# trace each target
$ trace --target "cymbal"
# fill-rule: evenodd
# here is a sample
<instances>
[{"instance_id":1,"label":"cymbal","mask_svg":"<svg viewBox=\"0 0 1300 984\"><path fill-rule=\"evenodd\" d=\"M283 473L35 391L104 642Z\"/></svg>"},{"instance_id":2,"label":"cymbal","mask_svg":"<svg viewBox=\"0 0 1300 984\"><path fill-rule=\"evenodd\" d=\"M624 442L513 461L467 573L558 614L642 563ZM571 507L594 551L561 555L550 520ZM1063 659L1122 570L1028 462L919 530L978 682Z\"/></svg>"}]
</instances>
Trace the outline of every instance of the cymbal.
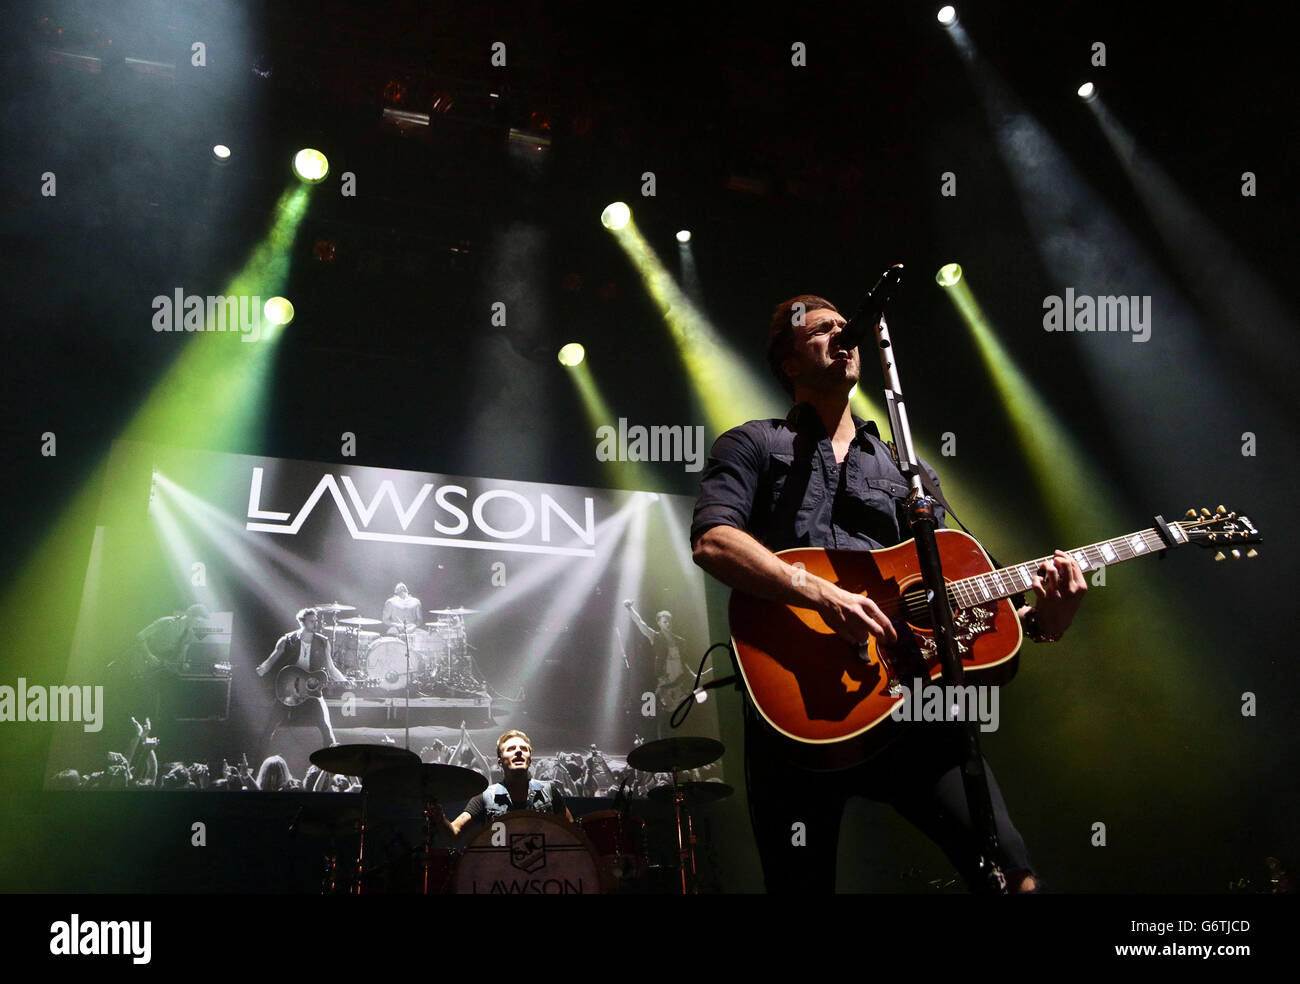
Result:
<instances>
[{"instance_id":1,"label":"cymbal","mask_svg":"<svg viewBox=\"0 0 1300 984\"><path fill-rule=\"evenodd\" d=\"M436 614L456 616L476 613L479 610L463 608L455 608L457 609L429 610L429 614Z\"/></svg>"},{"instance_id":2,"label":"cymbal","mask_svg":"<svg viewBox=\"0 0 1300 984\"><path fill-rule=\"evenodd\" d=\"M486 789L488 782L481 774L474 770L457 766L432 763L413 767L405 766L382 772L365 782L366 792L383 797L455 802L468 799Z\"/></svg>"},{"instance_id":3,"label":"cymbal","mask_svg":"<svg viewBox=\"0 0 1300 984\"><path fill-rule=\"evenodd\" d=\"M321 604L310 606L318 612L324 612L337 613L347 611L357 611L355 606L333 603L330 604Z\"/></svg>"},{"instance_id":4,"label":"cymbal","mask_svg":"<svg viewBox=\"0 0 1300 984\"><path fill-rule=\"evenodd\" d=\"M353 617L338 620L339 624L355 626L357 627L379 625L383 624L383 620L365 617Z\"/></svg>"},{"instance_id":5,"label":"cymbal","mask_svg":"<svg viewBox=\"0 0 1300 984\"><path fill-rule=\"evenodd\" d=\"M645 743L630 751L626 760L633 769L648 772L668 772L702 767L720 759L726 748L721 742L705 737L673 737Z\"/></svg>"},{"instance_id":6,"label":"cymbal","mask_svg":"<svg viewBox=\"0 0 1300 984\"><path fill-rule=\"evenodd\" d=\"M683 795L683 805L689 807L708 805L731 796L734 792L734 788L724 782L680 782L677 787ZM670 784L653 788L646 794L649 799L662 805L671 806L675 805L674 790Z\"/></svg>"},{"instance_id":7,"label":"cymbal","mask_svg":"<svg viewBox=\"0 0 1300 984\"><path fill-rule=\"evenodd\" d=\"M309 757L311 762L327 772L365 778L387 770L404 766L410 768L419 764L419 757L413 752L391 745L366 743L338 745L316 750Z\"/></svg>"}]
</instances>

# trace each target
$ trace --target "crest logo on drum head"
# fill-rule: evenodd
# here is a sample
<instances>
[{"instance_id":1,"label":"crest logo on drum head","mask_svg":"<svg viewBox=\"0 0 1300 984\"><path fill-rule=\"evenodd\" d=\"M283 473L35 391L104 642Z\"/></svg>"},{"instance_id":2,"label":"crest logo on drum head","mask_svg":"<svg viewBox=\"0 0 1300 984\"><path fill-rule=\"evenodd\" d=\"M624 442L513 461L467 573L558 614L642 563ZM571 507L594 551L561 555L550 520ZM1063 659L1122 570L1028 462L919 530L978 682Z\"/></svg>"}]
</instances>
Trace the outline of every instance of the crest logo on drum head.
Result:
<instances>
[{"instance_id":1,"label":"crest logo on drum head","mask_svg":"<svg viewBox=\"0 0 1300 984\"><path fill-rule=\"evenodd\" d=\"M535 872L545 866L546 858L545 835L537 832L512 834L510 841L510 853L512 866L529 873Z\"/></svg>"}]
</instances>

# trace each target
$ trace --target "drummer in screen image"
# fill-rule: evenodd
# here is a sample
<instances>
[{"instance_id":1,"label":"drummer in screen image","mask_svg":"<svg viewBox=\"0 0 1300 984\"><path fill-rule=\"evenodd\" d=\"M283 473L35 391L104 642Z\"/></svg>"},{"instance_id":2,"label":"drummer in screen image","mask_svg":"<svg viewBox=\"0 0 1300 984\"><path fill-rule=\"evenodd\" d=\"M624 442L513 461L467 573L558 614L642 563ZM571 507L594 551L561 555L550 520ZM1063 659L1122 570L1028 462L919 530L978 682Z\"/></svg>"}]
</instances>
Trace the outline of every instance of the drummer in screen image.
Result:
<instances>
[{"instance_id":1,"label":"drummer in screen image","mask_svg":"<svg viewBox=\"0 0 1300 984\"><path fill-rule=\"evenodd\" d=\"M471 821L478 825L487 825L509 812L526 810L557 815L572 823L573 818L557 785L551 782L530 779L531 743L526 734L517 730L508 730L497 741L498 761L504 773L504 782L489 785L487 789L469 800L463 812L452 821L442 820L442 829L453 838L457 838Z\"/></svg>"},{"instance_id":2,"label":"drummer in screen image","mask_svg":"<svg viewBox=\"0 0 1300 984\"><path fill-rule=\"evenodd\" d=\"M422 625L422 615L420 599L410 594L406 583L400 582L395 585L394 594L386 600L381 618L389 627L387 631L389 635L399 635L403 628L415 629Z\"/></svg>"}]
</instances>

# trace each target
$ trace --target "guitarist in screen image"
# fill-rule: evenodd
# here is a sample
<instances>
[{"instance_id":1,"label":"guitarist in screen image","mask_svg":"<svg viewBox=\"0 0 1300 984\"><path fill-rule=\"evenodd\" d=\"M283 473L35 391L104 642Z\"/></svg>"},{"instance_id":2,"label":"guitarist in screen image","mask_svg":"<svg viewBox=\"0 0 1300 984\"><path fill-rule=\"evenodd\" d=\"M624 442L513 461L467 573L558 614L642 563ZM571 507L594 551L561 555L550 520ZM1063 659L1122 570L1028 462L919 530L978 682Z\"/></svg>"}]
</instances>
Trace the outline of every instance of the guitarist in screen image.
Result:
<instances>
[{"instance_id":1,"label":"guitarist in screen image","mask_svg":"<svg viewBox=\"0 0 1300 984\"><path fill-rule=\"evenodd\" d=\"M847 399L860 374L860 352L839 342L846 320L830 302L813 295L800 295L777 306L768 333L767 364L796 403L786 419L752 420L723 434L714 445L703 475L691 533L695 562L733 590L731 625L745 687L745 768L751 817L768 892L833 893L841 816L848 796L861 795L889 804L939 845L973 890L977 888L978 840L971 826L959 769L960 749L953 723L903 725L901 736L872 755L834 757L835 750L852 749L875 722L849 726L842 746L835 731L896 676L910 688L920 665L917 646L898 643L913 613L895 579L840 573L831 554L780 557L774 552L797 548L876 552L911 539L903 505L911 491L874 424L852 417ZM1054 642L1067 630L1088 587L1077 559L1060 550L1024 576L1017 588L1034 588L1036 607L995 600L970 617L987 621L970 631L1006 630L1017 644L1020 631L1037 642ZM1002 867L1011 893L1038 890L1026 846L1012 823L995 779L988 769ZM746 648L761 653L761 665L786 690L770 701L759 695L758 678L745 661ZM851 658L844 667L818 675L821 639ZM782 710L792 708L810 720L810 734L798 736L780 723ZM788 628L793 639L802 630L813 642L778 654L781 633ZM773 624L746 633L761 605L777 611ZM937 489L937 475L922 462L923 470ZM946 578L954 563L942 550Z\"/></svg>"},{"instance_id":2,"label":"guitarist in screen image","mask_svg":"<svg viewBox=\"0 0 1300 984\"><path fill-rule=\"evenodd\" d=\"M204 604L191 604L184 612L159 618L138 632L127 651L106 668L114 681L112 692L124 694L123 715L141 718L148 716L159 722L171 711L178 677L190 646L203 637L210 614Z\"/></svg>"},{"instance_id":3,"label":"guitarist in screen image","mask_svg":"<svg viewBox=\"0 0 1300 984\"><path fill-rule=\"evenodd\" d=\"M259 743L262 759L270 754L270 742L279 727L292 722L314 724L319 730L324 747L337 744L324 694L326 682L346 682L346 678L333 663L328 638L318 631L319 615L315 609L305 607L296 614L300 629L286 634L278 640L272 654L255 669L260 677L274 672L276 702L271 708Z\"/></svg>"}]
</instances>

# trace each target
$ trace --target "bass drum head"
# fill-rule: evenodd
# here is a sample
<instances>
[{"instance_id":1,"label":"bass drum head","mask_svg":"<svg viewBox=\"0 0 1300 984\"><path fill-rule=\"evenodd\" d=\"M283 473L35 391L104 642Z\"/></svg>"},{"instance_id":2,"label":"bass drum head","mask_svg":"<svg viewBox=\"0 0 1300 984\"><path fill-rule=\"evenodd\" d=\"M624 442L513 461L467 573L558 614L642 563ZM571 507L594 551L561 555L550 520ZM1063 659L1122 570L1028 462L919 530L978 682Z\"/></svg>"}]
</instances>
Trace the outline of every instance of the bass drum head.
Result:
<instances>
[{"instance_id":1,"label":"bass drum head","mask_svg":"<svg viewBox=\"0 0 1300 984\"><path fill-rule=\"evenodd\" d=\"M602 888L595 852L581 831L560 817L528 811L515 811L489 822L470 844L460 862L455 881L455 894L602 894Z\"/></svg>"},{"instance_id":2,"label":"bass drum head","mask_svg":"<svg viewBox=\"0 0 1300 984\"><path fill-rule=\"evenodd\" d=\"M401 639L385 636L377 639L367 648L364 673L368 679L376 681L376 685L385 690L403 690L406 686L407 664L407 652L406 645ZM412 652L410 663L412 676L419 669L418 657Z\"/></svg>"}]
</instances>

